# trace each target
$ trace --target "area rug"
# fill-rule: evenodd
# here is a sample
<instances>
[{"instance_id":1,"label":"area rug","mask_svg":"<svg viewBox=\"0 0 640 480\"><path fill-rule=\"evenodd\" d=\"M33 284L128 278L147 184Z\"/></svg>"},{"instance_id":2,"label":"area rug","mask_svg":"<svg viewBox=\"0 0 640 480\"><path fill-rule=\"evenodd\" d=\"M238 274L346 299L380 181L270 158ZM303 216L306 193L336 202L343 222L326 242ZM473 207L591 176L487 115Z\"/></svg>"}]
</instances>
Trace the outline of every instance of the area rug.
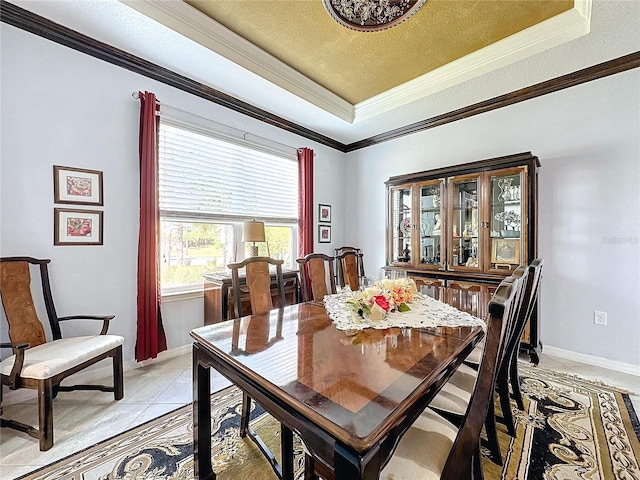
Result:
<instances>
[{"instance_id":1,"label":"area rug","mask_svg":"<svg viewBox=\"0 0 640 480\"><path fill-rule=\"evenodd\" d=\"M486 480L553 480L586 479L593 480L640 480L640 427L627 393L603 385L533 367L523 366L521 370L521 384L525 399L525 412L515 409L517 437L513 440L499 424L504 463L500 468L485 457L482 462ZM193 479L192 410L188 405L20 478L25 479L86 479L174 480ZM219 479L276 479L274 472L252 441L238 436L241 398L240 391L232 387L212 395L212 463ZM272 417L257 408L252 413L252 426L279 458L279 426ZM300 440L294 439L296 479L303 479L303 456Z\"/></svg>"}]
</instances>

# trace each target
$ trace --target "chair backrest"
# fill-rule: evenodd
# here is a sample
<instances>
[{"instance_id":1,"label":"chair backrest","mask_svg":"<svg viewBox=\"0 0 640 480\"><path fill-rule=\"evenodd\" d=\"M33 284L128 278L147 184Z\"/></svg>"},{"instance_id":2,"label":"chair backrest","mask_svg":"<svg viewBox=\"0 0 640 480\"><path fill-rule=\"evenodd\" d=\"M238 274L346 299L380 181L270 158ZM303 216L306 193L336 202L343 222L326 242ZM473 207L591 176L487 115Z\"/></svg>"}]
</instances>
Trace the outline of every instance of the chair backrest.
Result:
<instances>
[{"instance_id":1,"label":"chair backrest","mask_svg":"<svg viewBox=\"0 0 640 480\"><path fill-rule=\"evenodd\" d=\"M321 253L311 253L302 258L296 260L300 267L299 277L300 275L301 292L303 301L322 301L325 295L336 293L336 288L334 270L334 264L335 258Z\"/></svg>"},{"instance_id":2,"label":"chair backrest","mask_svg":"<svg viewBox=\"0 0 640 480\"><path fill-rule=\"evenodd\" d=\"M506 349L505 356L508 358L513 358L518 350L520 344L520 340L527 322L534 308L537 299L543 264L543 260L539 258L533 261L528 267L519 267L514 273L526 270L526 274L523 273L524 282L521 291L521 295L515 321L513 323L513 329L509 336L509 340ZM501 368L508 369L508 362L505 362Z\"/></svg>"},{"instance_id":3,"label":"chair backrest","mask_svg":"<svg viewBox=\"0 0 640 480\"><path fill-rule=\"evenodd\" d=\"M52 333L53 339L61 339L61 333L54 305L50 287L47 265L51 259L37 259L29 257L2 257L0 261L0 293L5 314L9 328L9 337L12 342L22 342L29 343L31 347L42 344L47 341L44 327L38 316L32 295L30 265L39 265L43 297Z\"/></svg>"},{"instance_id":4,"label":"chair backrest","mask_svg":"<svg viewBox=\"0 0 640 480\"><path fill-rule=\"evenodd\" d=\"M268 257L249 257L241 262L228 264L228 268L232 271L232 288L234 296L236 318L242 317L242 305L241 290L239 274L239 269L245 268L245 280L248 291L251 308L251 313L256 314L265 313L273 308L271 289L271 274L269 269L270 265L276 266L276 281L278 292L279 305L282 309L286 304L282 271L283 260L279 260Z\"/></svg>"},{"instance_id":5,"label":"chair backrest","mask_svg":"<svg viewBox=\"0 0 640 480\"><path fill-rule=\"evenodd\" d=\"M358 290L361 277L364 277L363 255L360 250L353 247L343 247L336 249L336 267L338 280L338 284L343 287L348 284L352 291Z\"/></svg>"},{"instance_id":6,"label":"chair backrest","mask_svg":"<svg viewBox=\"0 0 640 480\"><path fill-rule=\"evenodd\" d=\"M482 359L478 370L478 374L468 407L445 465L441 479L456 480L463 478L472 478L472 461L470 460L477 451L481 433L491 401L495 386L496 376L500 361L503 355L509 328L514 319L517 308L517 298L522 282L520 278L508 277L501 282L489 303L489 316L487 320L487 329Z\"/></svg>"}]
</instances>

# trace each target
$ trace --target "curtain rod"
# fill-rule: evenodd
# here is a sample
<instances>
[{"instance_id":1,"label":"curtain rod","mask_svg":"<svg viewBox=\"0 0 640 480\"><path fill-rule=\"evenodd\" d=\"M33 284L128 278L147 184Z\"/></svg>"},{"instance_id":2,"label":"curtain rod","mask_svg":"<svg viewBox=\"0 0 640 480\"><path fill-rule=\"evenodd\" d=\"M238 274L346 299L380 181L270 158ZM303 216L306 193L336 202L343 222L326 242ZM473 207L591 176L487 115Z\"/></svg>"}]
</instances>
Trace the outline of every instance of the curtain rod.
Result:
<instances>
[{"instance_id":1,"label":"curtain rod","mask_svg":"<svg viewBox=\"0 0 640 480\"><path fill-rule=\"evenodd\" d=\"M212 133L216 133L225 136L230 136L237 139L241 139L246 142L280 153L296 157L299 148L269 139L213 120L157 101L161 108L157 115L164 116L171 120L189 123L189 120L199 120L204 122L206 127L212 127ZM131 96L135 99L139 99L140 96L138 91L134 91ZM168 112L162 111L167 108ZM203 126L197 124L194 126Z\"/></svg>"}]
</instances>

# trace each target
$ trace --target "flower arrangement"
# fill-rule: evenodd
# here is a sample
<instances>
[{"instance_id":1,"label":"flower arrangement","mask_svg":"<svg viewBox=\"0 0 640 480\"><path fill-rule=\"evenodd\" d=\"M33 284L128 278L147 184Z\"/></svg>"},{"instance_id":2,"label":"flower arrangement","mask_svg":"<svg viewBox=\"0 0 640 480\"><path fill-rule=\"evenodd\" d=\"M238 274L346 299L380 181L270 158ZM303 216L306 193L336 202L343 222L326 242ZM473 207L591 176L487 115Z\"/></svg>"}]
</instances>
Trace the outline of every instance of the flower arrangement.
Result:
<instances>
[{"instance_id":1,"label":"flower arrangement","mask_svg":"<svg viewBox=\"0 0 640 480\"><path fill-rule=\"evenodd\" d=\"M421 296L418 292L414 281L410 278L405 278L392 280L387 278L377 281L373 286L367 288L362 291L355 292L353 297L346 302L350 307L353 315L363 319L367 319L375 322L383 320L389 313L410 311L408 304L415 300L413 299Z\"/></svg>"}]
</instances>

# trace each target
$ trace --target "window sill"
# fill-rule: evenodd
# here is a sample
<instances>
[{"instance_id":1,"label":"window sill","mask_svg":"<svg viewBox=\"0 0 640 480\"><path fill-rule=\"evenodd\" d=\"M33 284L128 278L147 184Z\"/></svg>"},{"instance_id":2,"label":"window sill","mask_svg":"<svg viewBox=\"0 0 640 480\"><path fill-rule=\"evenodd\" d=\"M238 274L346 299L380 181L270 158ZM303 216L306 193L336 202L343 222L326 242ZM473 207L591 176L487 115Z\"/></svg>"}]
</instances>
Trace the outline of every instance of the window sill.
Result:
<instances>
[{"instance_id":1,"label":"window sill","mask_svg":"<svg viewBox=\"0 0 640 480\"><path fill-rule=\"evenodd\" d=\"M173 292L169 292L161 294L161 299L162 303L167 303L171 302L191 300L205 297L204 296L204 291L200 288L196 290Z\"/></svg>"}]
</instances>

